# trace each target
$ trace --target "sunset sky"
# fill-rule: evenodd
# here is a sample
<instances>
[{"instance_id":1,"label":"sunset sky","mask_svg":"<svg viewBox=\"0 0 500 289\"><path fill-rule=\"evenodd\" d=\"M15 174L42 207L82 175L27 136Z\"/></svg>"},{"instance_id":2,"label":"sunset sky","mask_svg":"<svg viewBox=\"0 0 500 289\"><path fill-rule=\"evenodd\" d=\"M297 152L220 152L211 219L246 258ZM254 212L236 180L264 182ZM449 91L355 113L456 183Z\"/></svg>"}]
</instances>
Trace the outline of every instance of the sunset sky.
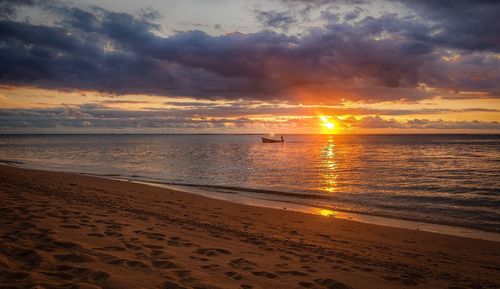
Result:
<instances>
[{"instance_id":1,"label":"sunset sky","mask_svg":"<svg viewBox=\"0 0 500 289\"><path fill-rule=\"evenodd\" d=\"M432 1L294 0L178 0L112 1L0 0L0 133L359 133L500 133L500 1Z\"/></svg>"}]
</instances>

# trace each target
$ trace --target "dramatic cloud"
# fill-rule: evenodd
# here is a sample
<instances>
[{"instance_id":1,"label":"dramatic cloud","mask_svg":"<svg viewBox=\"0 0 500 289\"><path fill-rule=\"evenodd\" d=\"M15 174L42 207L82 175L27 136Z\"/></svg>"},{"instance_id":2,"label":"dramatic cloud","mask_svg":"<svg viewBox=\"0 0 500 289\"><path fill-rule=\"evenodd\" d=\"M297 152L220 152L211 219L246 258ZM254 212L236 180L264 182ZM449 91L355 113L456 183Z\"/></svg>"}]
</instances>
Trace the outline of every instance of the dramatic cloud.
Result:
<instances>
[{"instance_id":1,"label":"dramatic cloud","mask_svg":"<svg viewBox=\"0 0 500 289\"><path fill-rule=\"evenodd\" d=\"M430 37L435 43L452 48L480 51L500 52L500 21L498 21L498 15L500 15L500 5L499 1L491 0L467 1L469 0L453 0L435 1L431 0L417 1L406 0L402 2L415 11L422 18L430 22L434 32Z\"/></svg>"},{"instance_id":2,"label":"dramatic cloud","mask_svg":"<svg viewBox=\"0 0 500 289\"><path fill-rule=\"evenodd\" d=\"M399 121L388 117L372 116L362 116L368 114L400 115L411 114L431 114L447 112L446 110L428 111L424 110L410 111L400 110L348 109L303 108L282 108L278 107L258 108L253 108L240 104L232 104L221 106L207 104L202 108L194 106L190 103L177 103L184 108L176 108L149 110L123 110L110 108L105 105L91 103L78 106L69 106L41 109L0 109L0 131L35 128L64 130L87 128L115 130L132 129L155 130L165 132L173 131L196 132L207 129L215 131L237 129L238 133L258 130L264 132L278 128L282 131L292 130L313 131L318 131L318 118L315 112L320 109L324 112L338 114L347 113L353 115L361 115L361 117L335 118L337 125L348 132L368 129L386 129L455 130L467 130L496 131L500 130L500 123L496 121L489 122L483 121L457 121L429 120L424 118ZM272 115L280 114L288 117L268 119L253 116L267 114ZM481 111L484 109L472 109L472 111ZM498 112L494 110L487 111Z\"/></svg>"},{"instance_id":3,"label":"dramatic cloud","mask_svg":"<svg viewBox=\"0 0 500 289\"><path fill-rule=\"evenodd\" d=\"M499 1L445 1L449 6L433 1L401 1L418 16L404 16L386 13L376 18L347 12L347 23L335 14L323 14L325 25L303 31L300 35L290 35L267 31L246 34L236 33L214 36L201 31L184 31L165 36L160 33L161 27L149 21L159 16L155 11L144 11L140 19L124 13L116 13L95 7L87 9L57 5L43 6L60 19L53 25L32 24L13 17L15 10L13 1L0 1L3 18L0 22L0 84L58 89L84 89L116 94L130 93L173 96L188 96L200 99L241 99L280 100L307 103L336 103L346 100L373 102L400 100L411 102L439 95L446 97L465 96L467 91L475 92L470 97L499 97L500 88L499 25L495 15L499 15ZM274 11L260 10L258 17L265 25L288 29L296 20L289 15ZM316 5L325 5L326 1L308 1L306 9ZM32 1L21 1L26 5L33 5ZM363 6L362 0L355 3Z\"/></svg>"}]
</instances>

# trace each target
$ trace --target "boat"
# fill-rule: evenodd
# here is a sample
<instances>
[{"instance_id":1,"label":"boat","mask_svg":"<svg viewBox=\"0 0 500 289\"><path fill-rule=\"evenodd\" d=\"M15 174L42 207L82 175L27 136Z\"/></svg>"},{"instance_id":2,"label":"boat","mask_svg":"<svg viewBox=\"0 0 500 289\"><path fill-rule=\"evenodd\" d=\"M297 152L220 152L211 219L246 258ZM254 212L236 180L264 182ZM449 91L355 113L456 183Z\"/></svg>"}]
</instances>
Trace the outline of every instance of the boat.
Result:
<instances>
[{"instance_id":1,"label":"boat","mask_svg":"<svg viewBox=\"0 0 500 289\"><path fill-rule=\"evenodd\" d=\"M270 139L268 138L261 137L263 143L283 143L284 141L283 137L281 135L281 140Z\"/></svg>"}]
</instances>

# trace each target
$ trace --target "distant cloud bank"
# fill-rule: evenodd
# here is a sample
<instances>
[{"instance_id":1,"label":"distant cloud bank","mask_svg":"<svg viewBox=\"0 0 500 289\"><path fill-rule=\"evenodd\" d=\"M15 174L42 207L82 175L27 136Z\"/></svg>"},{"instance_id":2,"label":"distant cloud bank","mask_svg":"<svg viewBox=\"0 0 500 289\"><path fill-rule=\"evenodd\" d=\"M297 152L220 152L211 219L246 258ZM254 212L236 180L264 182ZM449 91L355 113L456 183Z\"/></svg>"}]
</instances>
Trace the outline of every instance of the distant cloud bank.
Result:
<instances>
[{"instance_id":1,"label":"distant cloud bank","mask_svg":"<svg viewBox=\"0 0 500 289\"><path fill-rule=\"evenodd\" d=\"M316 116L305 116L298 115L284 119L254 119L237 116L252 113L251 109L241 108L235 108L235 110L220 108L221 113L216 109L212 110L212 115L199 115L200 112L207 114L208 110L188 109L135 110L110 109L105 106L91 104L78 106L67 106L59 108L43 109L16 109L0 110L0 130L5 132L28 128L64 130L76 128L119 130L136 129L179 132L221 131L232 132L263 132L275 130L284 131L302 131L315 132L310 129L317 126L318 120ZM337 125L349 132L369 129L410 129L433 130L500 130L500 123L496 121L451 121L420 119L398 120L391 118L384 118L377 116L362 116L364 117L333 118ZM406 112L394 111L395 115ZM432 114L434 112L430 111L422 113ZM288 114L294 114L292 109Z\"/></svg>"}]
</instances>

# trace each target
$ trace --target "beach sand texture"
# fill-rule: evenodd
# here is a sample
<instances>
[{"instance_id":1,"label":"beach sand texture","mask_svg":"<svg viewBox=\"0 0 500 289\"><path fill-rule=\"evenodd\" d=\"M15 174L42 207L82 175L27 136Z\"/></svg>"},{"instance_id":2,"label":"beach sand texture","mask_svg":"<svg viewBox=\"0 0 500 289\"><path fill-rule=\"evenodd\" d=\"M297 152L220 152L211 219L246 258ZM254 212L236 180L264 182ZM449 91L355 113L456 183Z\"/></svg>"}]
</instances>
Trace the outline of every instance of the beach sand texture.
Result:
<instances>
[{"instance_id":1,"label":"beach sand texture","mask_svg":"<svg viewBox=\"0 0 500 289\"><path fill-rule=\"evenodd\" d=\"M0 165L0 288L244 288L334 288L498 288L500 284L500 243L438 234L373 225L309 214L241 205L161 188L88 176L21 169Z\"/></svg>"}]
</instances>

